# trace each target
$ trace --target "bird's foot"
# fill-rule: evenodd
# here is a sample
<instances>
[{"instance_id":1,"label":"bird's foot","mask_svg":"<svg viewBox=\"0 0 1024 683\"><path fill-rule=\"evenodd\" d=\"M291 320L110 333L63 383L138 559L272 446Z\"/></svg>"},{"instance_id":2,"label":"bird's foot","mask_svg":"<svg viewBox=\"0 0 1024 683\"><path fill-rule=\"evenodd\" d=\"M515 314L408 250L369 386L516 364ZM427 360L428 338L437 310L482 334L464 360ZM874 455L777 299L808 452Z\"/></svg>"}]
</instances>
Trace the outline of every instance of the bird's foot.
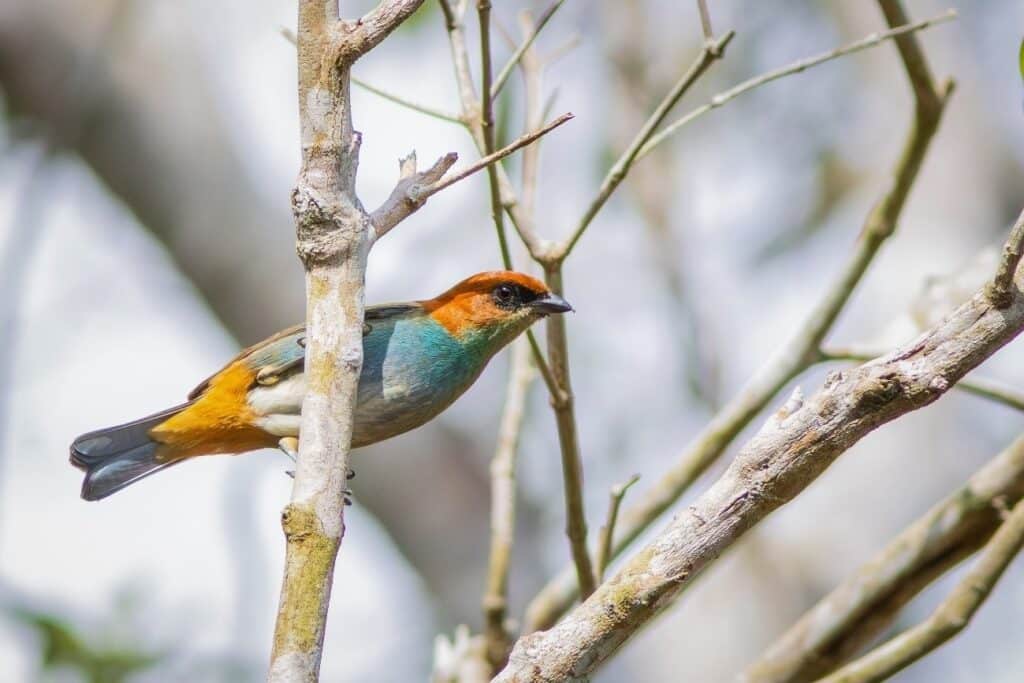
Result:
<instances>
[{"instance_id":1,"label":"bird's foot","mask_svg":"<svg viewBox=\"0 0 1024 683\"><path fill-rule=\"evenodd\" d=\"M278 448L295 463L297 460L299 443L297 438L293 437L282 437L278 443Z\"/></svg>"}]
</instances>

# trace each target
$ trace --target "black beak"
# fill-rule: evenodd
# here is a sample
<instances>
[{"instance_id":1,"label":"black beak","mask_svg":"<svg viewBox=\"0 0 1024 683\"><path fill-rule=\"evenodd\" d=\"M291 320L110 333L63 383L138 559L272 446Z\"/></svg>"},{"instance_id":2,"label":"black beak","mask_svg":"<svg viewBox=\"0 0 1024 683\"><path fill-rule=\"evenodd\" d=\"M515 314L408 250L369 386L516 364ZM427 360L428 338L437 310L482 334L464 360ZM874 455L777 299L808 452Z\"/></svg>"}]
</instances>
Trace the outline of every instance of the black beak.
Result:
<instances>
[{"instance_id":1,"label":"black beak","mask_svg":"<svg viewBox=\"0 0 1024 683\"><path fill-rule=\"evenodd\" d=\"M575 310L564 298L550 292L532 301L529 305L533 308L545 314L562 313Z\"/></svg>"}]
</instances>

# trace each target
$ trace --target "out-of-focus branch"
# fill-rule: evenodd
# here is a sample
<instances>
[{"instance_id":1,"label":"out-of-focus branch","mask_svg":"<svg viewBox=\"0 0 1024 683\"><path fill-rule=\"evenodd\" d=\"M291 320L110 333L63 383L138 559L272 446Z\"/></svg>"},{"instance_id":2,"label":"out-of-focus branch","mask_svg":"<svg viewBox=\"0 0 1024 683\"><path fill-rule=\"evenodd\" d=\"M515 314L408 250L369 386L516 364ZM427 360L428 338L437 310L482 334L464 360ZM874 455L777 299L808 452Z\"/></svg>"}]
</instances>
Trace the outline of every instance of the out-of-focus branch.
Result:
<instances>
[{"instance_id":1,"label":"out-of-focus branch","mask_svg":"<svg viewBox=\"0 0 1024 683\"><path fill-rule=\"evenodd\" d=\"M495 453L491 463L491 540L486 589L483 597L484 633L487 645L487 658L493 671L499 670L506 660L511 643L505 624L508 608L508 581L515 527L516 480L515 475L516 459L529 389L535 376L530 360L530 349L524 340L517 340L513 347L508 383Z\"/></svg>"},{"instance_id":2,"label":"out-of-focus branch","mask_svg":"<svg viewBox=\"0 0 1024 683\"><path fill-rule=\"evenodd\" d=\"M800 60L750 79L714 96L709 102L681 117L650 138L638 152L637 158L643 158L653 149L693 120L749 91L771 82L803 71L828 61L879 45L888 40L900 38L956 18L956 10L949 10L942 14L920 22L895 24L890 22L891 30L873 34L853 43L833 50ZM936 102L943 97L943 93L934 91L926 69L912 76L912 83L919 101ZM928 99L921 100L922 95ZM911 64L905 60L905 65Z\"/></svg>"},{"instance_id":3,"label":"out-of-focus branch","mask_svg":"<svg viewBox=\"0 0 1024 683\"><path fill-rule=\"evenodd\" d=\"M604 579L604 575L611 552L612 540L620 506L624 496L628 489L639 480L640 474L635 474L625 482L612 486L609 495L609 504L606 523L601 529L599 535L599 542L595 559L595 578L597 583L601 583Z\"/></svg>"},{"instance_id":4,"label":"out-of-focus branch","mask_svg":"<svg viewBox=\"0 0 1024 683\"><path fill-rule=\"evenodd\" d=\"M409 109L428 116L460 125L465 122L457 115L431 106L416 102L410 99L379 87L352 75L351 82L361 88L382 98ZM295 34L290 28L283 27L280 32L283 37L295 46L297 40Z\"/></svg>"},{"instance_id":5,"label":"out-of-focus branch","mask_svg":"<svg viewBox=\"0 0 1024 683\"><path fill-rule=\"evenodd\" d=\"M482 96L481 101L479 123L484 145L484 156L493 154L495 147L495 125L493 113L493 99L486 95L491 92L492 72L492 60L490 40L490 15L491 5L490 0L477 0L477 7L480 31L481 63L482 80L481 89ZM504 223L504 213L498 184L497 169L488 165L488 179L490 191L492 219L494 223L503 264L506 269L512 270L511 255L508 246Z\"/></svg>"},{"instance_id":6,"label":"out-of-focus branch","mask_svg":"<svg viewBox=\"0 0 1024 683\"><path fill-rule=\"evenodd\" d=\"M519 46L499 72L489 90L491 99L495 99L516 66L533 44L540 32L566 0L555 0L539 16L531 31L526 35Z\"/></svg>"},{"instance_id":7,"label":"out-of-focus branch","mask_svg":"<svg viewBox=\"0 0 1024 683\"><path fill-rule=\"evenodd\" d=\"M676 464L633 504L623 511L612 550L613 557L619 553L676 501L688 488L725 450L732 441L784 386L816 361L821 343L884 242L892 235L920 165L938 126L944 106L953 89L952 81L948 81L942 91L935 94L938 108L916 106L909 134L889 185L869 213L852 252L834 284L827 290L806 321L777 357L762 368L739 394L726 404L684 450ZM548 628L572 605L577 593L571 572L563 569L531 602L526 613L524 632ZM908 75L914 79L917 72L904 62ZM899 40L916 41L912 34L906 33Z\"/></svg>"},{"instance_id":8,"label":"out-of-focus branch","mask_svg":"<svg viewBox=\"0 0 1024 683\"><path fill-rule=\"evenodd\" d=\"M405 97L388 91L359 78L353 77L351 82L361 88L382 98L404 107L431 117L457 124L463 124L462 119L457 115L431 106L416 102Z\"/></svg>"},{"instance_id":9,"label":"out-of-focus branch","mask_svg":"<svg viewBox=\"0 0 1024 683\"><path fill-rule=\"evenodd\" d=\"M551 262L562 262L569 255L592 221L629 172L640 151L682 97L713 63L724 56L725 49L735 34L732 30L720 38L706 43L694 63L666 95L636 135L631 143L609 170L603 180L596 195L587 208L569 238L553 252Z\"/></svg>"},{"instance_id":10,"label":"out-of-focus branch","mask_svg":"<svg viewBox=\"0 0 1024 683\"><path fill-rule=\"evenodd\" d=\"M1004 405L1024 412L1024 394L1013 389L984 378L966 378L957 383L956 388L963 391ZM850 349L833 348L826 348L821 351L821 361L843 361L866 362L883 355L884 352L875 353Z\"/></svg>"},{"instance_id":11,"label":"out-of-focus branch","mask_svg":"<svg viewBox=\"0 0 1024 683\"><path fill-rule=\"evenodd\" d=\"M708 9L706 0L697 0L697 5L701 23L703 35L706 44L711 44L714 40L714 34Z\"/></svg>"},{"instance_id":12,"label":"out-of-focus branch","mask_svg":"<svg viewBox=\"0 0 1024 683\"><path fill-rule=\"evenodd\" d=\"M833 674L822 679L820 683L874 683L883 681L920 659L952 638L966 627L975 613L988 597L1004 571L1024 545L1024 502L1019 502L983 550L978 561L926 621L904 632Z\"/></svg>"},{"instance_id":13,"label":"out-of-focus branch","mask_svg":"<svg viewBox=\"0 0 1024 683\"><path fill-rule=\"evenodd\" d=\"M1024 495L1024 437L1020 437L971 477L966 484L948 496L898 535L882 550L809 610L746 669L740 679L746 683L793 683L817 679L835 670L888 627L902 608L926 586L985 544L1002 521L999 506L1013 507Z\"/></svg>"},{"instance_id":14,"label":"out-of-focus branch","mask_svg":"<svg viewBox=\"0 0 1024 683\"><path fill-rule=\"evenodd\" d=\"M843 373L832 373L818 393L803 402L797 396L771 417L739 453L725 473L707 491L674 518L664 530L613 577L551 629L521 638L513 649L508 665L495 681L583 680L656 614L670 604L705 569L747 531L773 511L796 497L841 454L876 428L935 401L965 375L1024 330L1024 293L1016 281L1009 307L997 310L983 289L934 328L885 357Z\"/></svg>"}]
</instances>

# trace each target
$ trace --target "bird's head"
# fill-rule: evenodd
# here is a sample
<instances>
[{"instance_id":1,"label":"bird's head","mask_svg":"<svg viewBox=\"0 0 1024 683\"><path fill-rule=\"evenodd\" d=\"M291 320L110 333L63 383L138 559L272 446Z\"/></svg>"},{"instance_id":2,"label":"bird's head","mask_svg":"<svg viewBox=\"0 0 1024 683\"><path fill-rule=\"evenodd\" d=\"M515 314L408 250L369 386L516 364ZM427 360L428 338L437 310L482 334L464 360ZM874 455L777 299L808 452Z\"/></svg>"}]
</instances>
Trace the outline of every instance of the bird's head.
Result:
<instances>
[{"instance_id":1,"label":"bird's head","mask_svg":"<svg viewBox=\"0 0 1024 683\"><path fill-rule=\"evenodd\" d=\"M468 343L478 342L498 348L509 342L541 317L573 310L563 298L553 293L540 281L530 276L512 271L490 271L471 276L437 297L422 303L429 315L456 338Z\"/></svg>"}]
</instances>

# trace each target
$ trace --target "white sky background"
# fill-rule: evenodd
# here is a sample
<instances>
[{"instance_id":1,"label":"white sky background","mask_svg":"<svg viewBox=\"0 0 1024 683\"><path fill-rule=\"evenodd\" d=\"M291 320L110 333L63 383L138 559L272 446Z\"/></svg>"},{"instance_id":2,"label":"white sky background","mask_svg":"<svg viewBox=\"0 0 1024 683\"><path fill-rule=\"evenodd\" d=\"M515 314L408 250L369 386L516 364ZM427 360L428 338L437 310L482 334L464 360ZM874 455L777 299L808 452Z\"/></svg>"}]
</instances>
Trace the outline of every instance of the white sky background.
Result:
<instances>
[{"instance_id":1,"label":"white sky background","mask_svg":"<svg viewBox=\"0 0 1024 683\"><path fill-rule=\"evenodd\" d=\"M53 200L40 212L38 245L20 306L8 423L0 448L0 602L13 599L71 614L78 624L99 624L125 588L141 587L137 634L144 643L174 647L179 661L233 656L262 672L271 633L284 551L278 516L291 488L283 455L268 453L187 463L95 505L77 499L80 474L66 464L67 444L76 434L168 407L237 350L160 247L75 161L61 161L44 176ZM907 126L909 97L890 46L776 84L713 114L680 137L678 218L692 251L678 256L705 290L728 396L791 334L837 269L891 165ZM961 395L870 435L796 502L780 512L712 570L679 606L643 633L598 680L720 680L738 669L737 648L753 656L778 629L791 605L770 598L781 591L823 591L1021 431L1022 416ZM843 343L908 332L900 320L927 276L955 270L1000 235L1006 215L997 191L1004 158L1024 162L1024 116L1014 62L1024 22L1024 8L1009 2L957 3L962 19L924 35L935 76L953 73L960 85L895 238L883 251L832 338ZM705 419L683 389L664 380L679 375L677 345L637 216L621 196L596 221L567 267L569 298L578 309L570 328L592 526L598 529L609 485L638 470L651 483ZM252 173L270 194L286 203L298 160L293 49L277 32L294 24L292 3L195 2L144 4L143 24L150 40L186 40L203 56ZM324 667L324 681L423 680L436 624L431 599L384 532L356 503L339 564ZM545 143L541 226L553 236L570 226L599 180L600 144L610 116L600 23L571 1L548 29L549 49L577 30L584 43L549 74L547 85L560 87L556 110L578 114ZM469 273L499 265L482 176L445 191L375 248L367 281L370 302L429 297ZM758 12L740 2L713 2L717 27L739 30L715 84L719 86L868 33L881 25L875 13L853 13L841 31L814 10L786 14L795 3L770 2ZM364 134L359 190L370 207L386 196L395 180L398 157L415 147L423 164L452 149L473 160L467 137L457 129L355 90L355 123ZM1024 665L1019 648L1005 647L1024 626L1024 575L1018 562L965 635L897 680L993 680ZM417 100L454 110L456 101L445 44L436 16L423 28L391 43L358 64L356 74ZM768 232L797 219L816 189L804 138L833 139L844 162L864 177L815 237L778 259L753 266L752 257ZM521 481L527 495L548 512L551 569L566 559L554 431L538 392L524 440ZM501 401L505 363L502 358L444 418L467 429L492 423ZM31 155L24 150L0 159L0 235L9 230ZM22 634L0 620L0 654L5 680L29 680L34 653ZM984 375L1024 387L1020 349L1009 348L985 367ZM665 28L667 40L693 28L692 8L662 1L662 10L682 15ZM909 611L920 619L951 584L948 578ZM937 13L946 3L908 2L915 18ZM819 386L821 372L800 380L807 393ZM485 458L492 435L479 436Z\"/></svg>"}]
</instances>

